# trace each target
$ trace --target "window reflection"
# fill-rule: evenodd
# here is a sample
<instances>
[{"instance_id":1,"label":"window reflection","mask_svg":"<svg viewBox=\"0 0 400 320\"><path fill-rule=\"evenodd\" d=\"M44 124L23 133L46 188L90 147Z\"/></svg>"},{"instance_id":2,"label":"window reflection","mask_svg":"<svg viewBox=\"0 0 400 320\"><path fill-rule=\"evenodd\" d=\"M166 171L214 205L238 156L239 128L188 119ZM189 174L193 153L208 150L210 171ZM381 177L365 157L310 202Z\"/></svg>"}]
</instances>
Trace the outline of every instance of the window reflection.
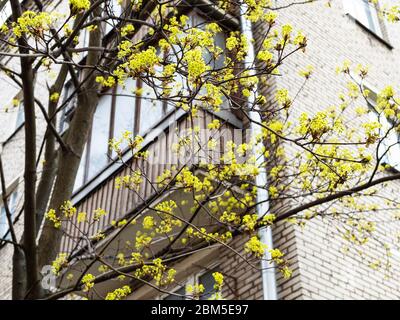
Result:
<instances>
[{"instance_id":1,"label":"window reflection","mask_svg":"<svg viewBox=\"0 0 400 320\"><path fill-rule=\"evenodd\" d=\"M208 300L212 295L215 291L214 287L215 283L215 281L213 276L212 274L216 271L214 270L212 271L208 271L199 277L199 284L202 284L204 287L204 293L200 298L200 300Z\"/></svg>"},{"instance_id":2,"label":"window reflection","mask_svg":"<svg viewBox=\"0 0 400 320\"><path fill-rule=\"evenodd\" d=\"M0 238L5 238L3 239L9 240L11 239L11 235L9 231L8 233L9 228L8 219L7 220L6 210L4 204L0 204ZM18 196L17 192L13 192L9 197L8 202L8 206L12 217L15 213L17 205L17 196Z\"/></svg>"},{"instance_id":3,"label":"window reflection","mask_svg":"<svg viewBox=\"0 0 400 320\"><path fill-rule=\"evenodd\" d=\"M103 168L104 168L108 161L108 145L110 125L111 107L112 95L104 95L99 101L96 111L94 115L93 124L90 142L89 161L88 179L90 179L96 174Z\"/></svg>"},{"instance_id":4,"label":"window reflection","mask_svg":"<svg viewBox=\"0 0 400 320\"><path fill-rule=\"evenodd\" d=\"M155 66L156 76L153 80L155 85L146 84L143 80L130 78L125 81L125 85L110 90L100 98L94 117L90 138L83 154L74 189L75 191L103 170L116 156L115 152L109 150L109 139L114 138L119 139L126 130L136 135L144 136L170 112L175 109L174 104L161 97L163 87L167 84L162 82L162 76L163 66ZM186 95L188 90L185 76L177 73L174 76L175 83L171 83L170 97ZM61 120L60 131L65 131L73 116L75 103L68 103ZM213 54L205 49L204 58L214 69L222 68L224 64L224 56L222 55L215 59ZM168 63L173 63L181 60L181 49L175 45L174 53L160 53ZM208 20L194 13L190 15L189 25L201 28L205 27ZM216 45L223 50L225 49L225 34L221 32L215 36ZM72 92L73 86L64 88L66 93ZM201 87L199 95L205 94L205 87ZM120 145L122 151L127 147L126 143ZM228 101L224 98L223 106ZM119 8L115 5L114 10ZM178 53L178 60L175 54Z\"/></svg>"},{"instance_id":5,"label":"window reflection","mask_svg":"<svg viewBox=\"0 0 400 320\"><path fill-rule=\"evenodd\" d=\"M140 128L139 133L142 135L149 131L154 125L162 119L163 115L163 104L162 100L158 100L154 91L149 85L143 84L143 88L142 95L140 110L140 120L139 124Z\"/></svg>"},{"instance_id":6,"label":"window reflection","mask_svg":"<svg viewBox=\"0 0 400 320\"><path fill-rule=\"evenodd\" d=\"M125 81L125 87L118 86L116 94L115 116L114 123L114 128L113 137L120 138L125 131L134 132L134 121L136 96L134 92L136 89L136 80L130 78ZM126 142L125 144L121 144L121 149L125 149L127 146Z\"/></svg>"}]
</instances>

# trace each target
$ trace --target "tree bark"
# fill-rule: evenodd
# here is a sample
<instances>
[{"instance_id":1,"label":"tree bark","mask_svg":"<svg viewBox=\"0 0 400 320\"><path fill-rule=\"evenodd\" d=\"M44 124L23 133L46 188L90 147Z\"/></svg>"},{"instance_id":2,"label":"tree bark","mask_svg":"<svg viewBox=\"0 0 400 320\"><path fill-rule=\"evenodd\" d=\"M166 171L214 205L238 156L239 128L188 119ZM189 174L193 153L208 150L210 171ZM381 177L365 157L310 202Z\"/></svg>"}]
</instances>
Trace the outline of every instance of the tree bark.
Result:
<instances>
[{"instance_id":1,"label":"tree bark","mask_svg":"<svg viewBox=\"0 0 400 320\"><path fill-rule=\"evenodd\" d=\"M54 189L50 201L49 207L57 211L64 202L70 199L72 194L76 176L80 163L81 157L91 129L94 114L98 101L98 95L99 85L95 80L98 73L90 69L86 69L81 73L81 78L84 82L78 94L77 106L72 120L66 136L65 142L68 147L67 150L60 148L58 156L58 165ZM55 229L53 223L46 220L43 227L39 242L40 251L39 264L41 267L51 263L56 257L59 251L62 237L62 233L60 229ZM102 33L100 23L95 30L90 32L89 46L101 47ZM100 63L101 56L101 52L92 51L87 54L86 65L96 65ZM97 17L101 16L101 8L97 8L93 13Z\"/></svg>"},{"instance_id":2,"label":"tree bark","mask_svg":"<svg viewBox=\"0 0 400 320\"><path fill-rule=\"evenodd\" d=\"M36 214L37 224L36 232L38 233L44 216L51 193L57 170L57 161L56 140L54 134L48 129L45 136L46 142L44 156L44 160L41 177L38 185L36 198L37 204ZM68 65L63 65L61 68L55 83L49 91L49 97L54 93L61 93L62 90L65 83L68 72ZM57 101L53 101L49 98L48 116L52 119L52 124L56 127L56 119L55 114L57 107Z\"/></svg>"},{"instance_id":3,"label":"tree bark","mask_svg":"<svg viewBox=\"0 0 400 320\"><path fill-rule=\"evenodd\" d=\"M25 299L27 288L26 284L27 284L26 274L27 270L26 271L25 255L23 249L17 246L14 246L13 258L12 259L13 266L12 273L13 271L12 286L12 300L21 300Z\"/></svg>"}]
</instances>

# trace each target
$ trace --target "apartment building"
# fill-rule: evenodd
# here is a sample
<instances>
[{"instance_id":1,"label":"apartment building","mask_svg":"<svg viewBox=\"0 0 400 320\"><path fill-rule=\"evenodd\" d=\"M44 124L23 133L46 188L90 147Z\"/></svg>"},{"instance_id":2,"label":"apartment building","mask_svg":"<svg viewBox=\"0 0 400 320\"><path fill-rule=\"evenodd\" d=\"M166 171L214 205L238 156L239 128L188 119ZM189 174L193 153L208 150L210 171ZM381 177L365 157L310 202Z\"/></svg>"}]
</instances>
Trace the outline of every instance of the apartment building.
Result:
<instances>
[{"instance_id":1,"label":"apartment building","mask_svg":"<svg viewBox=\"0 0 400 320\"><path fill-rule=\"evenodd\" d=\"M181 133L194 126L185 112L172 108L163 101L158 101L149 90L145 98L129 96L124 88L117 87L102 94L95 115L91 133L78 174L72 201L79 211L90 213L101 207L109 213L107 218L95 225L87 226L89 233L98 230L112 230L111 224L139 212L145 202L154 198L154 190L144 181L138 194L123 188L116 189L116 178L137 169L144 170L151 181L171 165L171 147ZM337 103L339 93L346 88L346 80L335 74L336 67L346 60L369 66L368 89L377 92L386 84L400 84L400 63L398 59L400 43L400 25L386 23L378 14L375 6L363 0L333 0L329 9L323 0L303 5L290 6L280 11L279 23L289 22L308 36L307 52L294 55L279 70L285 77L276 77L272 86L259 89L267 94L274 88L285 87L294 95L302 86L304 81L297 73L309 63L314 66L314 73L298 96L293 118L306 111L311 113ZM369 261L358 255L353 249L345 250L346 242L335 230L335 224L320 218L312 219L304 227L280 222L272 228L274 245L285 253L293 272L291 279L284 279L276 272L276 290L278 299L394 299L400 298L400 255L397 237L400 231L400 224L380 216L377 222L378 233L392 249L390 276L382 268L372 269ZM170 291L183 295L187 284L203 283L208 293L214 285L211 273L218 271L225 275L224 299L264 299L271 288L265 288L261 271L256 271L236 254L220 246L210 247L176 263L176 284ZM11 206L14 212L16 231L21 231L21 208L23 189L23 109L13 105L21 93L3 74L0 81L2 100L11 110L0 113L0 132L1 150ZM144 137L143 148L149 152L149 162L143 163L128 153L124 155L126 165L113 161L113 155L108 146L108 139L123 133L126 129ZM215 118L224 122L219 138L221 145L237 132L248 127L248 123L234 113L225 110L216 114L208 111L202 111L197 118L197 125L203 128ZM0 248L0 297L6 299L11 297L11 267L12 247L4 242ZM196 25L220 13L209 4L184 9ZM177 299L174 295L161 293L148 286L133 285L135 289L129 299ZM71 225L67 230L71 236L63 238L61 251L78 252L81 246L78 233ZM62 132L66 130L74 107L73 99L63 110L58 129ZM230 20L224 19L223 30L240 30L240 20L232 16ZM96 289L103 294L122 285L118 280L111 280ZM371 257L381 255L382 248L375 241L364 248ZM386 162L396 170L400 161L399 153L395 151L388 155ZM241 252L246 240L238 235L229 245ZM3 210L0 219L0 235L7 237L7 224ZM262 41L262 33L257 26L253 28L255 43ZM167 197L180 202L185 200L185 195L176 192ZM133 225L116 241L127 241L130 232L136 231ZM130 80L129 87L147 88L145 84ZM69 81L62 96L67 98L73 87ZM40 135L44 135L45 123L42 119L39 126ZM277 6L284 6L292 1L275 1ZM217 40L223 46L225 37L222 32ZM392 192L399 192L400 185L393 183ZM118 252L118 243L109 252ZM43 96L46 96L46 88L43 81ZM119 7L115 1L115 11ZM42 81L39 74L38 85Z\"/></svg>"}]
</instances>

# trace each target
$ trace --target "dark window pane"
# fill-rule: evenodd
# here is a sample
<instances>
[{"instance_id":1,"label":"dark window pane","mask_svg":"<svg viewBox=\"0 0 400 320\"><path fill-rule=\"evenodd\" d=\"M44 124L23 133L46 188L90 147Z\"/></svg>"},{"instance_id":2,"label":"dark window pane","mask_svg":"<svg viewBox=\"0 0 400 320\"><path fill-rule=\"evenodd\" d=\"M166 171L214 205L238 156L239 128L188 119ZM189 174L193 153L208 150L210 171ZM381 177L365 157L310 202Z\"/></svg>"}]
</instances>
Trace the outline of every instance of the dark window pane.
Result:
<instances>
[{"instance_id":1,"label":"dark window pane","mask_svg":"<svg viewBox=\"0 0 400 320\"><path fill-rule=\"evenodd\" d=\"M226 38L224 33L220 32L216 34L215 39L215 45L221 49L225 51L226 47ZM215 68L218 69L222 68L224 67L225 57L223 53L221 53L221 55L216 59L215 64Z\"/></svg>"},{"instance_id":2,"label":"dark window pane","mask_svg":"<svg viewBox=\"0 0 400 320\"><path fill-rule=\"evenodd\" d=\"M199 284L202 284L204 287L205 288L204 293L200 298L200 300L207 300L211 297L215 290L214 291L214 286L215 282L214 277L211 275L216 271L214 270L206 272L206 273L199 277Z\"/></svg>"},{"instance_id":3,"label":"dark window pane","mask_svg":"<svg viewBox=\"0 0 400 320\"><path fill-rule=\"evenodd\" d=\"M59 129L61 133L65 132L68 128L73 116L74 110L76 103L77 98L76 93L72 98L71 96L74 92L75 89L72 82L70 81L66 83L66 84L63 91L63 97L62 101L63 105L65 104L64 109L63 107L60 123L60 129Z\"/></svg>"}]
</instances>

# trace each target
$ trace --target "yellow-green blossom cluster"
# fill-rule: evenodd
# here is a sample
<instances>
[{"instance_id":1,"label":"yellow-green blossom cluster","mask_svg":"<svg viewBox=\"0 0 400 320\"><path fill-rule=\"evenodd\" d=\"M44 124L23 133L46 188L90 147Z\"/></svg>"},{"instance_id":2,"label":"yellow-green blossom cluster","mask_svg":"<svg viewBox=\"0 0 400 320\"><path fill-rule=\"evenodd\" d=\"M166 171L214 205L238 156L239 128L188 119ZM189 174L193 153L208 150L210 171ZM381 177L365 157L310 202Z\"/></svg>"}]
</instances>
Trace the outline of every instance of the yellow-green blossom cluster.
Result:
<instances>
[{"instance_id":1,"label":"yellow-green blossom cluster","mask_svg":"<svg viewBox=\"0 0 400 320\"><path fill-rule=\"evenodd\" d=\"M90 8L90 0L69 0L72 14L87 10Z\"/></svg>"},{"instance_id":2,"label":"yellow-green blossom cluster","mask_svg":"<svg viewBox=\"0 0 400 320\"><path fill-rule=\"evenodd\" d=\"M86 274L82 277L81 282L83 286L83 292L88 292L92 287L93 289L94 284L94 280L96 279L94 275L90 274Z\"/></svg>"},{"instance_id":3,"label":"yellow-green blossom cluster","mask_svg":"<svg viewBox=\"0 0 400 320\"><path fill-rule=\"evenodd\" d=\"M176 275L176 270L172 268L168 268L163 262L160 258L152 260L152 264L146 264L141 267L134 272L134 276L140 279L147 277L151 277L155 282L156 286L165 286L170 284L174 281L175 273Z\"/></svg>"},{"instance_id":4,"label":"yellow-green blossom cluster","mask_svg":"<svg viewBox=\"0 0 400 320\"><path fill-rule=\"evenodd\" d=\"M54 21L54 16L47 12L42 12L38 13L33 11L26 11L18 18L17 22L12 22L12 28L14 35L18 38L22 37L23 35L27 34L31 35L35 37L43 37L43 33L51 28Z\"/></svg>"},{"instance_id":5,"label":"yellow-green blossom cluster","mask_svg":"<svg viewBox=\"0 0 400 320\"><path fill-rule=\"evenodd\" d=\"M127 285L126 285L121 288L118 288L112 292L108 293L106 296L105 300L121 300L125 298L132 292L130 287Z\"/></svg>"},{"instance_id":6,"label":"yellow-green blossom cluster","mask_svg":"<svg viewBox=\"0 0 400 320\"><path fill-rule=\"evenodd\" d=\"M68 265L68 261L67 259L68 255L65 253L59 253L55 260L52 263L52 271L55 275L59 275L61 270Z\"/></svg>"}]
</instances>

